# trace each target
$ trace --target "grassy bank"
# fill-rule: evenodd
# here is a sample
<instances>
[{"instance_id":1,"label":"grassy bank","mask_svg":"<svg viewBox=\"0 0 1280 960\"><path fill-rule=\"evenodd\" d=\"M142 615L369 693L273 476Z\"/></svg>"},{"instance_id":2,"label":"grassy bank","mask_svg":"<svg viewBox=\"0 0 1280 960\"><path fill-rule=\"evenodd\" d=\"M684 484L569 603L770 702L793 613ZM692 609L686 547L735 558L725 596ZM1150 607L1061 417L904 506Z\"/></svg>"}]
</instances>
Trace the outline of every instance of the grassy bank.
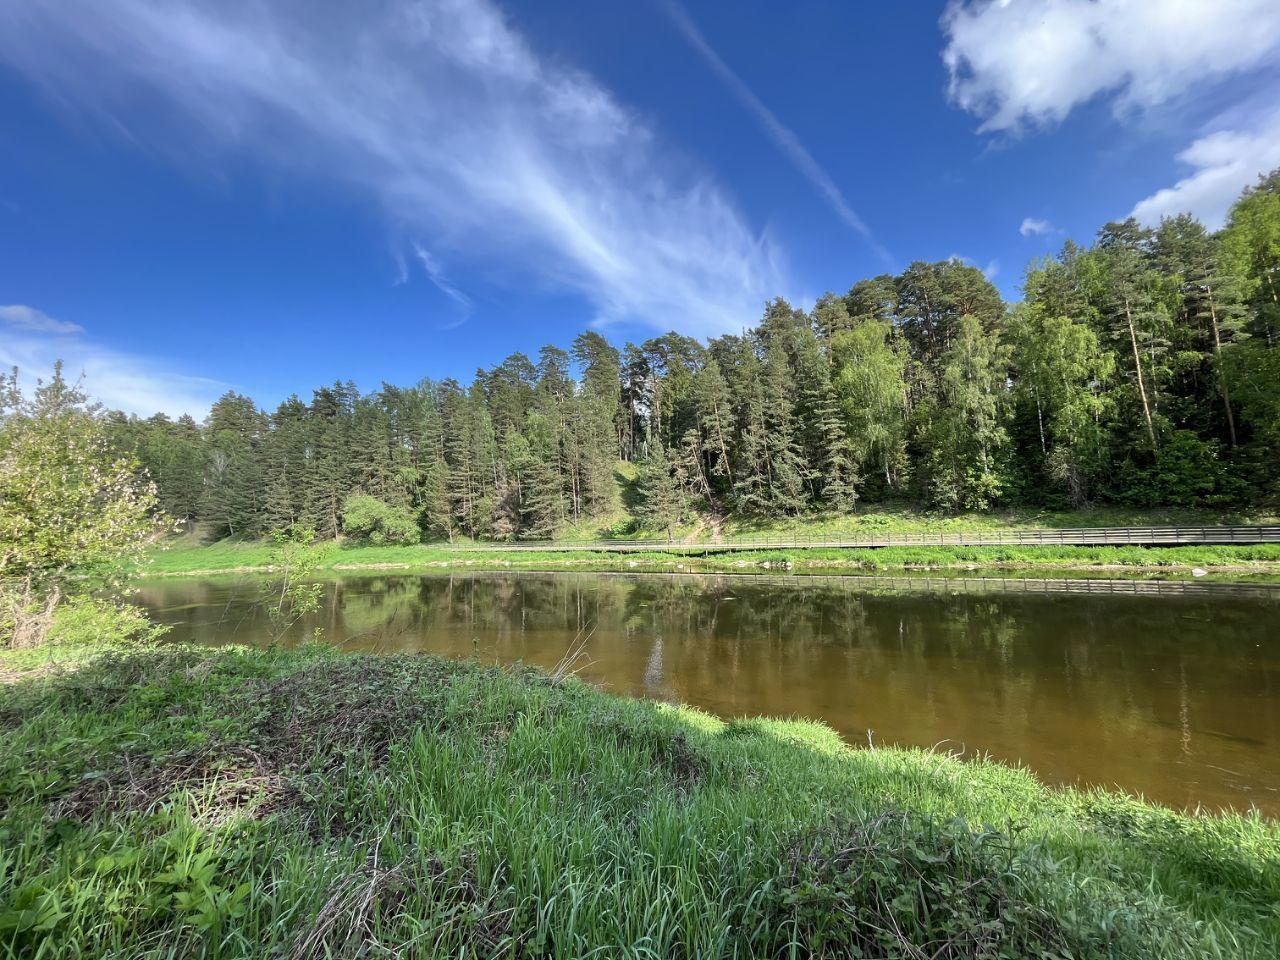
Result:
<instances>
[{"instance_id":1,"label":"grassy bank","mask_svg":"<svg viewBox=\"0 0 1280 960\"><path fill-rule=\"evenodd\" d=\"M917 751L849 749L827 728L805 722L756 720L725 724L693 711L610 697L570 679L418 658L338 657L327 652L161 649L57 666L26 655L13 670L42 666L46 675L0 689L0 954L47 957L271 956L772 957L1274 957L1280 949L1280 829L1253 816L1182 816L1122 795L1048 790L1024 772Z\"/></svg>"},{"instance_id":2,"label":"grassy bank","mask_svg":"<svg viewBox=\"0 0 1280 960\"><path fill-rule=\"evenodd\" d=\"M1140 509L1109 506L1060 511L1026 507L942 515L923 512L906 503L860 505L855 512L817 513L788 518L753 519L696 513L674 529L679 539L709 539L716 533L728 537L761 535L811 537L861 536L873 534L967 532L1019 529L1052 529L1094 527L1158 526L1196 526L1276 523L1275 512L1250 512L1198 509ZM665 531L646 530L621 506L609 515L564 526L557 534L558 539L573 540L611 538L665 538ZM630 499L624 487L620 498L624 502Z\"/></svg>"},{"instance_id":3,"label":"grassy bank","mask_svg":"<svg viewBox=\"0 0 1280 960\"><path fill-rule=\"evenodd\" d=\"M797 572L829 570L870 571L920 570L1062 571L1118 569L1186 578L1198 566L1220 577L1280 575L1280 544L1249 546L1119 547L1040 547L1018 546L968 547L901 547L873 549L767 550L692 556L655 550L651 552L618 554L595 551L503 551L469 552L440 545L400 547L350 547L333 543L324 547L320 566L325 570L368 569L429 570L447 568L476 569L607 570L734 572L787 569ZM270 545L225 541L206 545L178 543L153 554L149 572L160 576L266 570L270 562Z\"/></svg>"}]
</instances>

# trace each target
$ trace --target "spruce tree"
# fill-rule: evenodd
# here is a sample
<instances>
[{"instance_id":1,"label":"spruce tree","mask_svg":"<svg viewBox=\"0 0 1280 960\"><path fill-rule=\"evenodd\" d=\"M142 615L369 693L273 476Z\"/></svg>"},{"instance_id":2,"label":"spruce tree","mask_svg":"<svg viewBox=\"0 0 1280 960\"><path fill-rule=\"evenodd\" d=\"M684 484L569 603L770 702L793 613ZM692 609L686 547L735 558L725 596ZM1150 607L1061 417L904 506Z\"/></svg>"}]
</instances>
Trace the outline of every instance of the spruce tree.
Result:
<instances>
[{"instance_id":1,"label":"spruce tree","mask_svg":"<svg viewBox=\"0 0 1280 960\"><path fill-rule=\"evenodd\" d=\"M659 443L652 443L646 457L640 462L636 482L637 499L636 514L638 519L651 529L665 530L668 541L674 539L674 528L681 521L685 508L685 497L676 477L676 465L671 456Z\"/></svg>"}]
</instances>

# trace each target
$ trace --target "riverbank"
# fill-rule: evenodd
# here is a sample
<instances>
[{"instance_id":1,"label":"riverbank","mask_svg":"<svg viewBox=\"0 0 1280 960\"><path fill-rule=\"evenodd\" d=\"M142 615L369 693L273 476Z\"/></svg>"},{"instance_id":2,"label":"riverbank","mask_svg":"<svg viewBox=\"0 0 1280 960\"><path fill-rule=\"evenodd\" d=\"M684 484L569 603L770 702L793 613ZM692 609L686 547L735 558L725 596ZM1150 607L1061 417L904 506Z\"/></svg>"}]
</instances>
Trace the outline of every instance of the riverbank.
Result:
<instances>
[{"instance_id":1,"label":"riverbank","mask_svg":"<svg viewBox=\"0 0 1280 960\"><path fill-rule=\"evenodd\" d=\"M1054 510L1026 507L942 514L926 513L903 501L861 505L853 512L808 513L794 517L755 519L696 511L672 529L676 539L700 541L721 537L844 538L921 533L970 533L1012 530L1049 530L1069 528L1096 528L1242 525L1275 524L1278 519L1273 510L1242 511L1180 508L1146 509L1102 506L1072 510ZM616 538L665 540L667 532L645 528L622 507L612 514L568 525L557 531L557 539L580 540Z\"/></svg>"},{"instance_id":2,"label":"riverbank","mask_svg":"<svg viewBox=\"0 0 1280 960\"><path fill-rule=\"evenodd\" d=\"M765 550L703 555L654 551L621 554L585 549L569 551L493 550L478 552L437 544L399 547L357 547L333 543L320 547L320 569L332 572L367 570L428 571L445 569L488 570L709 572L938 571L1044 571L1064 575L1071 572L1122 572L1189 580L1197 569L1218 580L1280 577L1280 544L1155 547L1036 547L1030 546L948 547L935 546L846 549ZM270 570L272 547L267 544L223 541L205 545L178 543L152 553L146 573L158 576L191 576L224 573L264 573Z\"/></svg>"},{"instance_id":3,"label":"riverbank","mask_svg":"<svg viewBox=\"0 0 1280 960\"><path fill-rule=\"evenodd\" d=\"M5 838L0 884L0 945L12 954L158 956L214 945L209 956L380 954L411 944L428 956L617 956L634 947L658 956L802 955L953 956L1271 957L1280 949L1280 828L1251 816L1185 816L1114 793L1049 790L1023 771L921 751L851 749L820 724L754 719L726 724L695 711L611 697L572 679L423 658L172 648L112 654L62 666L58 657L0 654L16 671L43 669L47 676L7 686L0 707L8 748L0 759L0 830Z\"/></svg>"}]
</instances>

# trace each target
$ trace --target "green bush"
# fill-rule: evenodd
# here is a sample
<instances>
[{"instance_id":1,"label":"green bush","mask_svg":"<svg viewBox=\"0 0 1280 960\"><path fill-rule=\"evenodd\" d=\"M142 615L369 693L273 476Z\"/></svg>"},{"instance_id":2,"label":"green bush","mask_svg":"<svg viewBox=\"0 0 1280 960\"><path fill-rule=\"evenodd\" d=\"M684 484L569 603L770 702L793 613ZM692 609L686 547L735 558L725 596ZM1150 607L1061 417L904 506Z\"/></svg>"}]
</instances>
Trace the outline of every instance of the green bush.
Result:
<instances>
[{"instance_id":1,"label":"green bush","mask_svg":"<svg viewBox=\"0 0 1280 960\"><path fill-rule=\"evenodd\" d=\"M114 644L142 645L152 643L168 632L169 627L151 622L140 608L129 604L86 597L76 597L66 601L55 609L46 642L56 645L79 646Z\"/></svg>"},{"instance_id":2,"label":"green bush","mask_svg":"<svg viewBox=\"0 0 1280 960\"><path fill-rule=\"evenodd\" d=\"M408 509L393 507L370 495L357 493L348 497L343 508L343 529L349 536L372 545L407 545L419 542L421 534L416 518Z\"/></svg>"}]
</instances>

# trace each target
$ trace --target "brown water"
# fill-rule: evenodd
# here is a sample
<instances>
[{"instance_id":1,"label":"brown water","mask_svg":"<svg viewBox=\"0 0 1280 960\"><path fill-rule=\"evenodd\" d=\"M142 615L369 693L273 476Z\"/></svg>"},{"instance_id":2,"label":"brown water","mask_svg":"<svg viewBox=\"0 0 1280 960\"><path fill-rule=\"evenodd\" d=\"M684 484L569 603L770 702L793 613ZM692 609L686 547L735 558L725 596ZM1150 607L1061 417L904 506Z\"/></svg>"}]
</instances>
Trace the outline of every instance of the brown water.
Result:
<instances>
[{"instance_id":1,"label":"brown water","mask_svg":"<svg viewBox=\"0 0 1280 960\"><path fill-rule=\"evenodd\" d=\"M656 577L591 574L477 574L459 576L356 576L329 582L322 612L295 627L294 638L321 626L327 640L350 649L411 651L553 667L581 633L591 633L580 674L614 692L685 702L727 717L744 714L800 715L825 721L855 743L900 744L983 752L1028 766L1049 782L1118 786L1176 806L1253 807L1280 817L1280 601L1225 593L1191 597L1061 595L967 586L785 577L770 581L700 576ZM174 625L173 638L212 644L265 642L270 636L256 581L221 579L152 581L139 596L158 620Z\"/></svg>"}]
</instances>

